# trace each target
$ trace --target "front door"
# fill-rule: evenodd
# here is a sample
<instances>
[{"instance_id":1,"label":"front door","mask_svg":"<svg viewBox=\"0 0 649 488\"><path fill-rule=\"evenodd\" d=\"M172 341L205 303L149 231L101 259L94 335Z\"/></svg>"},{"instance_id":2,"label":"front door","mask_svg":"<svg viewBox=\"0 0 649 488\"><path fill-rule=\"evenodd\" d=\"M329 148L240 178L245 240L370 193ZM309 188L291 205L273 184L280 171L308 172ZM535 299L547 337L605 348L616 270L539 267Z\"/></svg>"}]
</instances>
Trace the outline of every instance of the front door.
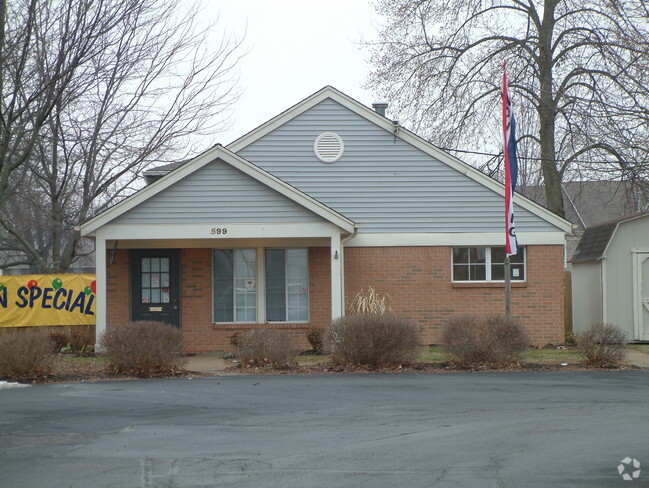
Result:
<instances>
[{"instance_id":1,"label":"front door","mask_svg":"<svg viewBox=\"0 0 649 488\"><path fill-rule=\"evenodd\" d=\"M149 250L133 250L131 255L132 299L132 321L147 320L163 322L180 327L180 289L179 266L179 251L175 249L160 250L156 249Z\"/></svg>"}]
</instances>

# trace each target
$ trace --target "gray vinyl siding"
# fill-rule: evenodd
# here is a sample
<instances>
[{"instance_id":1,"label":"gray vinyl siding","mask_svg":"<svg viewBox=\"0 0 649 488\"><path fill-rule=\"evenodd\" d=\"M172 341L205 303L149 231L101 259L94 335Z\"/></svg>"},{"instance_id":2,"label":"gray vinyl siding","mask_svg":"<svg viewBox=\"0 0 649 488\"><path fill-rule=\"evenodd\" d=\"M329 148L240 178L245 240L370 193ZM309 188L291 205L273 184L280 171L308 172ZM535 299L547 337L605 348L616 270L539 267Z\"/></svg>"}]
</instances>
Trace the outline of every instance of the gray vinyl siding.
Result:
<instances>
[{"instance_id":1,"label":"gray vinyl siding","mask_svg":"<svg viewBox=\"0 0 649 488\"><path fill-rule=\"evenodd\" d=\"M238 154L361 225L360 232L370 233L393 232L500 232L503 227L503 197L374 124L332 100L327 99L242 149ZM320 162L313 153L313 144L317 136L326 131L334 132L343 139L345 148L342 158L331 164ZM558 229L543 219L515 205L518 232L558 231Z\"/></svg>"},{"instance_id":2,"label":"gray vinyl siding","mask_svg":"<svg viewBox=\"0 0 649 488\"><path fill-rule=\"evenodd\" d=\"M583 333L594 324L601 323L603 319L603 297L602 274L602 261L597 260L573 264L572 286L573 314L573 331L576 333Z\"/></svg>"},{"instance_id":3,"label":"gray vinyl siding","mask_svg":"<svg viewBox=\"0 0 649 488\"><path fill-rule=\"evenodd\" d=\"M206 165L127 212L115 220L116 224L183 223L213 223L217 222L240 223L279 223L302 222L321 222L323 219L288 198L220 160L216 160Z\"/></svg>"}]
</instances>

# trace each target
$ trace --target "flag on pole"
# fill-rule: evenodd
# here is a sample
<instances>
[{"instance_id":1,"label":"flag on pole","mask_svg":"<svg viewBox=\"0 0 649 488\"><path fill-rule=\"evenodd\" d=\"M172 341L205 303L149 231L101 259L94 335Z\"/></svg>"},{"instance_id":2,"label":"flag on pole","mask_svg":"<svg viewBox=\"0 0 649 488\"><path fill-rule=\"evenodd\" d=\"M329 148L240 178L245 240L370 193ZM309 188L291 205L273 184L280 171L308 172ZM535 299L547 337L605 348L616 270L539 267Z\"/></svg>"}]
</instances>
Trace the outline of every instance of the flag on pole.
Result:
<instances>
[{"instance_id":1,"label":"flag on pole","mask_svg":"<svg viewBox=\"0 0 649 488\"><path fill-rule=\"evenodd\" d=\"M503 66L502 96L503 106L502 110L504 145L503 149L504 155L505 191L505 218L506 240L506 256L517 254L518 248L514 221L513 202L514 191L517 183L518 169L516 139L516 123L512 108L511 102L508 92L508 82L505 62Z\"/></svg>"}]
</instances>

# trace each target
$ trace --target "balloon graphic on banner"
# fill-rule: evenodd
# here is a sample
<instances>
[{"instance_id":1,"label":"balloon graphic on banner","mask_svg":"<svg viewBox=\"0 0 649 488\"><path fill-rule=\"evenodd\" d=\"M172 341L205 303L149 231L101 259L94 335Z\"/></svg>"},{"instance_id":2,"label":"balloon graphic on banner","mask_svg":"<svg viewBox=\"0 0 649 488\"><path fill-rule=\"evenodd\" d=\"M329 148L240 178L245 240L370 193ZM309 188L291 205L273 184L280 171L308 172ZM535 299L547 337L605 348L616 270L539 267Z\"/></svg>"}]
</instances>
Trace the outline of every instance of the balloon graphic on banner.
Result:
<instances>
[{"instance_id":1,"label":"balloon graphic on banner","mask_svg":"<svg viewBox=\"0 0 649 488\"><path fill-rule=\"evenodd\" d=\"M90 286L86 286L83 291L86 295L90 295L92 292L92 290Z\"/></svg>"},{"instance_id":2,"label":"balloon graphic on banner","mask_svg":"<svg viewBox=\"0 0 649 488\"><path fill-rule=\"evenodd\" d=\"M60 278L56 278L52 281L52 285L55 290L59 290L62 287L63 283L61 279Z\"/></svg>"},{"instance_id":3,"label":"balloon graphic on banner","mask_svg":"<svg viewBox=\"0 0 649 488\"><path fill-rule=\"evenodd\" d=\"M90 285L92 292L92 293L96 294L96 281L92 281Z\"/></svg>"},{"instance_id":4,"label":"balloon graphic on banner","mask_svg":"<svg viewBox=\"0 0 649 488\"><path fill-rule=\"evenodd\" d=\"M38 282L35 280L30 280L27 285L28 289L32 290L31 289L38 286Z\"/></svg>"},{"instance_id":5,"label":"balloon graphic on banner","mask_svg":"<svg viewBox=\"0 0 649 488\"><path fill-rule=\"evenodd\" d=\"M3 291L5 287L3 283L0 283L0 292L2 292Z\"/></svg>"}]
</instances>

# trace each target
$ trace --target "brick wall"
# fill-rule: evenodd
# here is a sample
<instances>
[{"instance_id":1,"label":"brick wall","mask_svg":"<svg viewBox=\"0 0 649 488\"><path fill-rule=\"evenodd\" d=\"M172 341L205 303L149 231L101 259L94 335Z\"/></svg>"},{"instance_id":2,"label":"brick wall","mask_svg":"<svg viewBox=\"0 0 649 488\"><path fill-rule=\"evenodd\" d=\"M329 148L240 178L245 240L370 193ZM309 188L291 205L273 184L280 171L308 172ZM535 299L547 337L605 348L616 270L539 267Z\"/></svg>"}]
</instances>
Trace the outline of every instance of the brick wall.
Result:
<instances>
[{"instance_id":1,"label":"brick wall","mask_svg":"<svg viewBox=\"0 0 649 488\"><path fill-rule=\"evenodd\" d=\"M396 313L411 318L421 329L424 342L430 344L439 343L441 327L449 316L467 314L504 313L504 284L455 284L451 283L451 247L394 247L356 248L345 248L345 284L346 300L351 300L357 292L371 286L381 293L387 293L391 298L390 304ZM512 296L512 315L519 319L528 331L534 344L563 343L564 337L563 296L563 247L549 246L528 246L527 251L527 283L513 283Z\"/></svg>"},{"instance_id":2,"label":"brick wall","mask_svg":"<svg viewBox=\"0 0 649 488\"><path fill-rule=\"evenodd\" d=\"M107 267L106 271L107 279L107 293L106 314L107 326L113 326L126 325L131 321L130 308L130 269L129 250L116 250L114 259L112 264L110 264L110 256L113 251L107 251Z\"/></svg>"},{"instance_id":3,"label":"brick wall","mask_svg":"<svg viewBox=\"0 0 649 488\"><path fill-rule=\"evenodd\" d=\"M380 247L358 248L345 248L345 291L347 300L351 300L357 292L372 285L378 292L390 294L392 306L396 313L409 317L420 326L425 343L438 343L442 324L450 316L461 314L504 313L504 288L502 284L451 284L451 247ZM534 344L562 343L564 335L563 300L563 246L528 246L527 251L527 283L513 283L512 312L528 330ZM211 249L183 249L181 253L181 321L187 352L206 352L220 350L231 350L230 337L237 330L263 326L259 324L212 324L211 271ZM310 324L272 324L276 327L290 331L298 338L301 347L308 347L304 332L312 325L324 327L329 323L331 305L329 247L309 249L310 309ZM107 268L108 288L107 323L109 327L130 322L129 253L124 250L118 250L113 264Z\"/></svg>"}]
</instances>

